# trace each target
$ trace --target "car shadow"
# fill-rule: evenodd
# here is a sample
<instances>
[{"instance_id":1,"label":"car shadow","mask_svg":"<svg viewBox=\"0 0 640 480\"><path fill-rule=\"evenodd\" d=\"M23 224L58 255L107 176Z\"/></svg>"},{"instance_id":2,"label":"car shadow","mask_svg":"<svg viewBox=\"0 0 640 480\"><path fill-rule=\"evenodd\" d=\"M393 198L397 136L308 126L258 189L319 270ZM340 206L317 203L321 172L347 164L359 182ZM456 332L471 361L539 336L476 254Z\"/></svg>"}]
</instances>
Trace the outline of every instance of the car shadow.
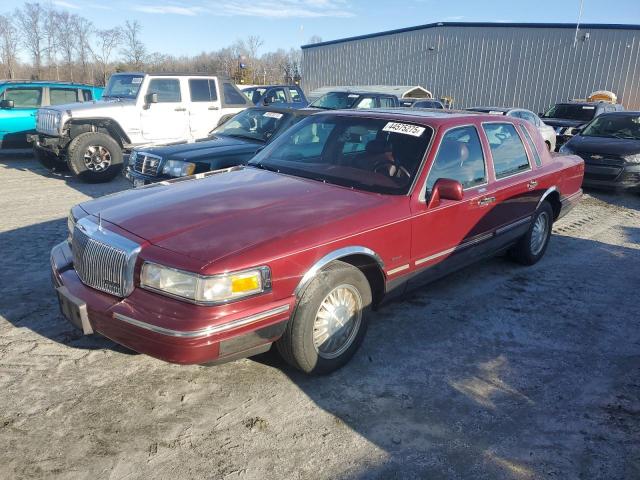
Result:
<instances>
[{"instance_id":1,"label":"car shadow","mask_svg":"<svg viewBox=\"0 0 640 480\"><path fill-rule=\"evenodd\" d=\"M282 370L316 405L335 417L336 426L350 429L382 451L381 459L363 458L360 466L339 474L337 478L365 479L410 479L453 478L486 479L575 478L609 472L608 478L625 478L625 472L640 471L640 464L633 465L633 447L621 440L604 441L603 434L622 439L635 426L630 415L613 422L604 405L619 405L627 397L637 395L638 370L632 371L640 343L637 303L624 288L640 277L640 250L555 234L546 256L535 267L521 267L504 258L489 259L430 284L427 288L406 294L373 314L363 346L346 367L325 377L308 377L287 366L273 350L251 360ZM629 242L640 238L639 228L622 228ZM589 466L584 465L585 448L589 453ZM586 264L591 274L584 276Z\"/></svg>"},{"instance_id":2,"label":"car shadow","mask_svg":"<svg viewBox=\"0 0 640 480\"><path fill-rule=\"evenodd\" d=\"M585 193L594 198L614 206L632 209L640 211L640 192L627 191L625 190L618 191L607 189L584 188Z\"/></svg>"},{"instance_id":3,"label":"car shadow","mask_svg":"<svg viewBox=\"0 0 640 480\"><path fill-rule=\"evenodd\" d=\"M122 175L120 175L110 182L92 184L81 181L68 170L52 171L43 166L34 158L31 150L13 150L0 153L0 168L12 169L31 172L46 178L55 179L64 182L70 187L86 195L94 198L132 188L130 182Z\"/></svg>"}]
</instances>

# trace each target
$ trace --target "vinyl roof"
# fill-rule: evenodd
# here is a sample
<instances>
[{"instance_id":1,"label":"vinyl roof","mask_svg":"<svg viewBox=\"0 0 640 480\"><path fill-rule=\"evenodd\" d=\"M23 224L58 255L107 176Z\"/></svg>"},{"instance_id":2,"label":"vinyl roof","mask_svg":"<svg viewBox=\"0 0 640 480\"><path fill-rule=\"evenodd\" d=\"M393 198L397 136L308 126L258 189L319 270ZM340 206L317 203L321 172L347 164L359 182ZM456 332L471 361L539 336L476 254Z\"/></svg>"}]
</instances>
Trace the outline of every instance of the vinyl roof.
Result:
<instances>
[{"instance_id":1,"label":"vinyl roof","mask_svg":"<svg viewBox=\"0 0 640 480\"><path fill-rule=\"evenodd\" d=\"M304 45L300 48L305 49L371 38L419 30L441 27L477 27L504 28L553 28L576 29L578 25L574 23L523 23L489 22L437 22L415 26L363 35ZM640 30L640 25L634 24L604 24L582 23L578 26L582 29L598 29L621 30Z\"/></svg>"}]
</instances>

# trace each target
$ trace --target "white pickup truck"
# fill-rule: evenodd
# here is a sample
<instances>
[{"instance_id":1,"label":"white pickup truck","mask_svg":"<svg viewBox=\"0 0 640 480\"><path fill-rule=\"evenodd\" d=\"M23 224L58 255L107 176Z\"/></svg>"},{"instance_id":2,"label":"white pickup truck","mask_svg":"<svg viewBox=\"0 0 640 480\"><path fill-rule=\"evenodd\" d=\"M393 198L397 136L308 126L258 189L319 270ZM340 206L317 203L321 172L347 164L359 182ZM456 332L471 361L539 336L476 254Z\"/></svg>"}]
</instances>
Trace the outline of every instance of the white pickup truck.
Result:
<instances>
[{"instance_id":1,"label":"white pickup truck","mask_svg":"<svg viewBox=\"0 0 640 480\"><path fill-rule=\"evenodd\" d=\"M75 175L88 182L102 182L111 180L121 171L123 163L123 152L139 145L162 144L179 141L190 141L207 136L210 131L236 113L252 105L245 95L231 82L215 76L192 74L167 74L119 73L111 76L100 101L62 105L38 109L36 134L29 136L29 140L33 143L35 154L42 164L51 169L68 166Z\"/></svg>"}]
</instances>

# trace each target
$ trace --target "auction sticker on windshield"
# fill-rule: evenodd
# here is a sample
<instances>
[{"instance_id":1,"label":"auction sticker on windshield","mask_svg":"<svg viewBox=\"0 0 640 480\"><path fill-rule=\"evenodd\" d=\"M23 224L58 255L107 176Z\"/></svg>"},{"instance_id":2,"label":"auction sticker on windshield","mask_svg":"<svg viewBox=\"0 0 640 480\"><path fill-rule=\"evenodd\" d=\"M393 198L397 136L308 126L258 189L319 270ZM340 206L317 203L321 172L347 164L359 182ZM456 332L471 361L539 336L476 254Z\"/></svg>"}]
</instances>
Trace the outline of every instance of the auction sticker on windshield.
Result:
<instances>
[{"instance_id":1,"label":"auction sticker on windshield","mask_svg":"<svg viewBox=\"0 0 640 480\"><path fill-rule=\"evenodd\" d=\"M426 128L415 125L402 123L392 122L388 122L383 129L383 131L388 132L397 133L419 137L424 133L425 129Z\"/></svg>"},{"instance_id":2,"label":"auction sticker on windshield","mask_svg":"<svg viewBox=\"0 0 640 480\"><path fill-rule=\"evenodd\" d=\"M283 114L275 112L265 112L263 116L265 117L278 119L282 118Z\"/></svg>"}]
</instances>

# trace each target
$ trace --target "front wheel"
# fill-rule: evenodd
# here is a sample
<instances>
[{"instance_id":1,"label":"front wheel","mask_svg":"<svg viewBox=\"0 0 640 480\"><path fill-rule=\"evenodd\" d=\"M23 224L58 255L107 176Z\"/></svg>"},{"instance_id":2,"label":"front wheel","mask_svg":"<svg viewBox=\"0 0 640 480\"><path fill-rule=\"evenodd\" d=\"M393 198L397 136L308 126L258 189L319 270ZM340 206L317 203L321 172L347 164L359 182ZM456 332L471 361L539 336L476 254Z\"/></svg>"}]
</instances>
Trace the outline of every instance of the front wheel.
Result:
<instances>
[{"instance_id":1,"label":"front wheel","mask_svg":"<svg viewBox=\"0 0 640 480\"><path fill-rule=\"evenodd\" d=\"M550 239L553 220L553 210L549 202L543 201L534 214L531 224L527 232L512 249L511 253L515 260L524 265L532 265L538 262L542 257L546 251Z\"/></svg>"},{"instance_id":2,"label":"front wheel","mask_svg":"<svg viewBox=\"0 0 640 480\"><path fill-rule=\"evenodd\" d=\"M336 261L322 270L303 293L294 315L289 322L282 338L277 341L276 345L282 357L293 366L308 374L327 374L338 369L348 362L362 343L367 329L367 315L370 310L372 301L371 289L365 275L358 269L344 262Z\"/></svg>"},{"instance_id":3,"label":"front wheel","mask_svg":"<svg viewBox=\"0 0 640 480\"><path fill-rule=\"evenodd\" d=\"M82 180L89 183L100 183L109 181L116 177L122 169L123 165L123 155L121 147L118 142L108 135L96 132L88 132L77 136L71 141L68 151L68 165L72 172Z\"/></svg>"}]
</instances>

